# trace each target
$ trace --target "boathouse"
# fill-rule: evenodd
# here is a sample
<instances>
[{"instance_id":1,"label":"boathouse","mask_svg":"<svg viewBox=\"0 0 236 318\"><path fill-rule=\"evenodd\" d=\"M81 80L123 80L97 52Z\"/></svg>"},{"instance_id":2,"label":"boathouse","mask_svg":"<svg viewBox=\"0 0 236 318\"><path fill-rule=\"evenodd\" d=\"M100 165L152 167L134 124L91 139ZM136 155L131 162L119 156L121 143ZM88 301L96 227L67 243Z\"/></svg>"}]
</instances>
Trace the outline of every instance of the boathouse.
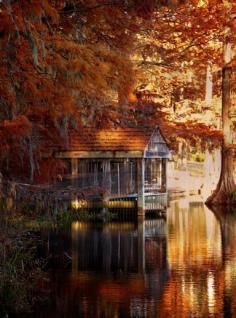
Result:
<instances>
[{"instance_id":1,"label":"boathouse","mask_svg":"<svg viewBox=\"0 0 236 318\"><path fill-rule=\"evenodd\" d=\"M166 204L167 186L167 162L170 157L170 151L163 135L158 127L153 129L142 127L135 127L131 128L122 128L97 130L89 128L85 128L82 134L75 130L70 130L67 145L57 150L54 155L65 162L65 171L64 180L71 180L76 187L81 188L96 188L102 190L107 200L119 200L131 198L137 201L137 204L140 209L148 209L154 198L159 198L159 203L162 202L162 208Z\"/></svg>"}]
</instances>

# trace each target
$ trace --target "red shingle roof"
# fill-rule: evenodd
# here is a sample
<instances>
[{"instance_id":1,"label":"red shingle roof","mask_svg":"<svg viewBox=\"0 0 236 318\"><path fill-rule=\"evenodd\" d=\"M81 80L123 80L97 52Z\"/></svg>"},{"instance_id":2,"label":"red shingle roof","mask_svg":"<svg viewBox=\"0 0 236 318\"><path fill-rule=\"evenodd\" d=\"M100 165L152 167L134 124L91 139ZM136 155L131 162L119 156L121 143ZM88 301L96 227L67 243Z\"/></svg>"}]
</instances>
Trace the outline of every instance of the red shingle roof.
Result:
<instances>
[{"instance_id":1,"label":"red shingle roof","mask_svg":"<svg viewBox=\"0 0 236 318\"><path fill-rule=\"evenodd\" d=\"M109 129L99 130L88 128L82 129L84 130L80 132L75 130L69 130L69 135L68 144L64 147L60 147L59 151L144 151L144 150L150 139L153 130L146 128L138 128L125 128Z\"/></svg>"}]
</instances>

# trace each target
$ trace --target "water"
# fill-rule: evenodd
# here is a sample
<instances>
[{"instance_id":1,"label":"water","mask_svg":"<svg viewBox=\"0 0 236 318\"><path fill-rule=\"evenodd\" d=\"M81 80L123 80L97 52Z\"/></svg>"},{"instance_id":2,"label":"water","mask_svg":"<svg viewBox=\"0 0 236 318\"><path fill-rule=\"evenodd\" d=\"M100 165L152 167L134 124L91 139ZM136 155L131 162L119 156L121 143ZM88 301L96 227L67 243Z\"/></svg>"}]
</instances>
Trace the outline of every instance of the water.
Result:
<instances>
[{"instance_id":1,"label":"water","mask_svg":"<svg viewBox=\"0 0 236 318\"><path fill-rule=\"evenodd\" d=\"M236 217L229 215L225 216L221 211L211 212L200 202L190 202L186 200L172 201L165 218L136 223L116 223L99 225L76 222L72 224L71 230L58 233L42 233L47 239L47 245L44 252L52 257L50 277L51 299L49 306L39 308L34 316L38 318L81 317L92 318L161 317L170 318L187 317L236 317Z\"/></svg>"}]
</instances>

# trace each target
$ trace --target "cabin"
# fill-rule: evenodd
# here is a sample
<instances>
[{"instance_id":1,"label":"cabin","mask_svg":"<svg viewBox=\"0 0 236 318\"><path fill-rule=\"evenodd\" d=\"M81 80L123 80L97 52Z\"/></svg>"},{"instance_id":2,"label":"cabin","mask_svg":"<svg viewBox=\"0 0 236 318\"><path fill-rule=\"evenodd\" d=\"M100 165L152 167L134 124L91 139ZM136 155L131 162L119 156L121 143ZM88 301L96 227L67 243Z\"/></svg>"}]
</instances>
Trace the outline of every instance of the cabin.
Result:
<instances>
[{"instance_id":1,"label":"cabin","mask_svg":"<svg viewBox=\"0 0 236 318\"><path fill-rule=\"evenodd\" d=\"M142 127L128 128L107 129L97 130L90 128L85 128L82 134L75 130L70 130L67 145L54 152L55 157L64 161L66 169L63 179L71 182L79 188L87 188L100 189L107 201L128 200L136 200L139 211L152 209L152 205L156 202L158 197L160 210L166 206L167 196L167 163L170 156L170 151L159 127L153 129Z\"/></svg>"}]
</instances>

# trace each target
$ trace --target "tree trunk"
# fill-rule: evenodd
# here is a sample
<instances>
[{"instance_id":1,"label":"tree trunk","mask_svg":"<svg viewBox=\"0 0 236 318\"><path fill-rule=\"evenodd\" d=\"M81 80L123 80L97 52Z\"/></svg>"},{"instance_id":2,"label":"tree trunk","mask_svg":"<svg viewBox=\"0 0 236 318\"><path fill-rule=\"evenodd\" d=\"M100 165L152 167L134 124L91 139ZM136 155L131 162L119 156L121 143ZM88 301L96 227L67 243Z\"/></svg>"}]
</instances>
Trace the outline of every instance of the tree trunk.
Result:
<instances>
[{"instance_id":1,"label":"tree trunk","mask_svg":"<svg viewBox=\"0 0 236 318\"><path fill-rule=\"evenodd\" d=\"M208 105L209 104L212 102L213 89L212 74L212 67L210 63L209 63L207 67L206 78L206 86L205 97L205 101Z\"/></svg>"},{"instance_id":2,"label":"tree trunk","mask_svg":"<svg viewBox=\"0 0 236 318\"><path fill-rule=\"evenodd\" d=\"M211 196L207 199L206 204L210 205L231 204L236 202L232 195L232 192L236 191L235 182L234 183L233 172L233 153L232 149L228 148L228 150L223 144L222 146L222 158L221 173L219 181L216 189Z\"/></svg>"},{"instance_id":3,"label":"tree trunk","mask_svg":"<svg viewBox=\"0 0 236 318\"><path fill-rule=\"evenodd\" d=\"M31 138L29 137L27 138L28 144L28 151L29 157L30 173L30 183L33 183L34 179L35 167L34 155L33 150L33 143Z\"/></svg>"},{"instance_id":4,"label":"tree trunk","mask_svg":"<svg viewBox=\"0 0 236 318\"><path fill-rule=\"evenodd\" d=\"M236 203L236 201L232 195L232 192L236 191L236 188L233 176L233 165L234 153L232 145L233 145L233 124L229 114L231 109L231 88L232 66L224 66L222 73L222 122L223 134L222 151L222 155L221 172L219 181L216 189L211 196L207 199L206 203L209 205L230 204Z\"/></svg>"}]
</instances>

